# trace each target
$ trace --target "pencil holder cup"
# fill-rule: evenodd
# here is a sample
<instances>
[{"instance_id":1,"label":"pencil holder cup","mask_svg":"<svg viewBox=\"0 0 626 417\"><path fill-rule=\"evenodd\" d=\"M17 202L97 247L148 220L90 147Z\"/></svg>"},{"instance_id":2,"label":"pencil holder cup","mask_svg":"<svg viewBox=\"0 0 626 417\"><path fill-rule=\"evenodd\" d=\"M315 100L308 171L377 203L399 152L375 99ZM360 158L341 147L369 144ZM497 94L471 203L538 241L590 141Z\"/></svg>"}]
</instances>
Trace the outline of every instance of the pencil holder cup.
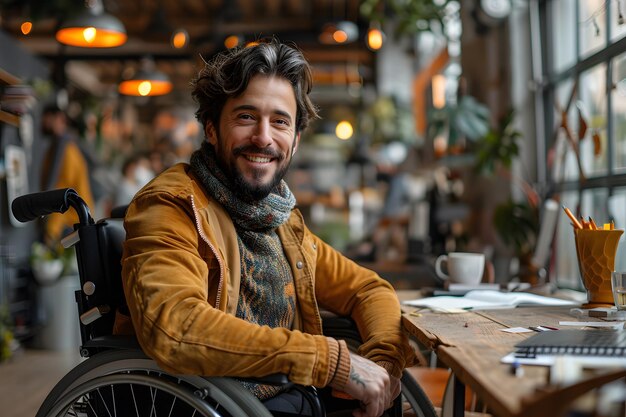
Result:
<instances>
[{"instance_id":1,"label":"pencil holder cup","mask_svg":"<svg viewBox=\"0 0 626 417\"><path fill-rule=\"evenodd\" d=\"M582 306L584 308L590 308L610 306L614 304L611 282L611 275L614 270L615 258L620 238L624 231L622 230L602 230L574 229L575 241L579 268L583 284L587 292L587 303Z\"/></svg>"}]
</instances>

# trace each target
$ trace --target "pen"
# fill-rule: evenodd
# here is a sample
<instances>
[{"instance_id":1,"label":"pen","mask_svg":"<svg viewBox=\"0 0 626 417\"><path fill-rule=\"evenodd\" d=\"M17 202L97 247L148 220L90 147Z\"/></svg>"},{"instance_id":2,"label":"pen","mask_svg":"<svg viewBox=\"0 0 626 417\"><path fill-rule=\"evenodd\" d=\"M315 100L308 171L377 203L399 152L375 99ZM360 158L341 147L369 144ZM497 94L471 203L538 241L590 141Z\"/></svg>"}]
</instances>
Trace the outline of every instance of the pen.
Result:
<instances>
[{"instance_id":1,"label":"pen","mask_svg":"<svg viewBox=\"0 0 626 417\"><path fill-rule=\"evenodd\" d=\"M529 329L537 332L551 331L560 330L557 328L546 326L540 325L538 326L530 326L528 327Z\"/></svg>"},{"instance_id":2,"label":"pen","mask_svg":"<svg viewBox=\"0 0 626 417\"><path fill-rule=\"evenodd\" d=\"M582 229L582 226L580 222L579 221L567 207L563 206L562 207L563 209L572 222L575 228L580 229Z\"/></svg>"}]
</instances>

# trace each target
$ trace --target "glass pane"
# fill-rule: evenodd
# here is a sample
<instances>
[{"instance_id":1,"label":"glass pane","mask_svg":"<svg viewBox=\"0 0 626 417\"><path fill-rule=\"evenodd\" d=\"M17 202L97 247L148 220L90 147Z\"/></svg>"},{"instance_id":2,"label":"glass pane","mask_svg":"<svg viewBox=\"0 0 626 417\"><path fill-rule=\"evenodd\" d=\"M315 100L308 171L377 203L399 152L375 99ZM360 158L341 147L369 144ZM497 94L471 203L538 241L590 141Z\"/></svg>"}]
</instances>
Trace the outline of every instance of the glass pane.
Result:
<instances>
[{"instance_id":1,"label":"glass pane","mask_svg":"<svg viewBox=\"0 0 626 417\"><path fill-rule=\"evenodd\" d=\"M611 219L607 211L608 188L588 190L583 192L582 197L580 216L587 220L591 217L599 227L605 223L609 223Z\"/></svg>"},{"instance_id":2,"label":"glass pane","mask_svg":"<svg viewBox=\"0 0 626 417\"><path fill-rule=\"evenodd\" d=\"M608 201L608 210L615 222L615 227L619 229L624 229L626 226L626 187L614 188L613 196L610 197ZM615 264L615 269L619 271L626 271L626 236L622 235L618 248Z\"/></svg>"},{"instance_id":3,"label":"glass pane","mask_svg":"<svg viewBox=\"0 0 626 417\"><path fill-rule=\"evenodd\" d=\"M579 94L580 100L576 104L576 117L579 121L577 130L573 132L579 142L580 156L584 172L587 177L602 175L608 173L607 130L606 64L600 64L581 74L579 86ZM579 136L583 133L581 128L585 123L587 127L583 137Z\"/></svg>"},{"instance_id":4,"label":"glass pane","mask_svg":"<svg viewBox=\"0 0 626 417\"><path fill-rule=\"evenodd\" d=\"M556 282L559 287L578 288L582 288L582 280L581 282L577 261L573 230L568 217L564 213L560 213L558 220L556 235L555 265L554 278L550 279ZM570 208L575 214L578 201L578 192L565 192L561 194L561 202L564 206Z\"/></svg>"},{"instance_id":5,"label":"glass pane","mask_svg":"<svg viewBox=\"0 0 626 417\"><path fill-rule=\"evenodd\" d=\"M606 12L605 8L608 3L606 0L579 0L580 16L580 21L578 25L580 40L580 56L585 57L590 55L594 52L606 46Z\"/></svg>"},{"instance_id":6,"label":"glass pane","mask_svg":"<svg viewBox=\"0 0 626 417\"><path fill-rule=\"evenodd\" d=\"M610 29L611 31L611 41L614 42L620 39L626 35L626 3L622 4L622 1L610 1L611 7Z\"/></svg>"},{"instance_id":7,"label":"glass pane","mask_svg":"<svg viewBox=\"0 0 626 417\"><path fill-rule=\"evenodd\" d=\"M553 59L553 63L552 68L554 72L559 72L574 65L576 61L576 38L574 35L576 31L575 12L575 4L570 0L556 0L551 3L551 15L552 19L550 27L552 38L553 51L552 55Z\"/></svg>"},{"instance_id":8,"label":"glass pane","mask_svg":"<svg viewBox=\"0 0 626 417\"><path fill-rule=\"evenodd\" d=\"M614 142L613 162L616 174L626 172L626 53L616 57L613 62L613 85L615 86L612 91L612 103L611 116L613 124L613 133Z\"/></svg>"},{"instance_id":9,"label":"glass pane","mask_svg":"<svg viewBox=\"0 0 626 417\"><path fill-rule=\"evenodd\" d=\"M557 85L555 94L554 113L555 124L554 128L554 140L549 158L550 167L553 178L555 182L567 180L577 180L579 177L579 172L577 160L571 142L566 134L565 125L576 142L575 132L577 132L578 126L577 109L575 105L577 97L573 90L574 86L573 80L569 79Z\"/></svg>"}]
</instances>

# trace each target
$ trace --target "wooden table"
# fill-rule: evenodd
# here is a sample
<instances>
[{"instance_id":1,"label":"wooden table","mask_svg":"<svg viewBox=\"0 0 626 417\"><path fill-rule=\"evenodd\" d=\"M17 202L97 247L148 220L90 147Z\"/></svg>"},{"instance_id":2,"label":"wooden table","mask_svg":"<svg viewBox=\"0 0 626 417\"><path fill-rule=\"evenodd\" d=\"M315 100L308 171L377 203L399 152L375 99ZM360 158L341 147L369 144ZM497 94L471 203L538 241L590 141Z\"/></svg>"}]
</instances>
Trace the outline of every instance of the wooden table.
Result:
<instances>
[{"instance_id":1,"label":"wooden table","mask_svg":"<svg viewBox=\"0 0 626 417\"><path fill-rule=\"evenodd\" d=\"M548 385L548 367L524 366L524 374L521 378L512 374L510 365L499 363L502 357L514 350L514 344L536 333L509 333L499 330L505 328L543 325L558 327L561 320L576 321L569 313L570 307L531 307L478 311L459 314L436 314L423 309L417 314L410 314L411 307L405 307L403 323L408 332L414 336L426 347L434 351L441 362L451 369L455 378L453 416L464 416L464 385L469 386L486 405L493 414L500 417L509 417L536 416L537 408L530 405L541 397L537 392Z\"/></svg>"}]
</instances>

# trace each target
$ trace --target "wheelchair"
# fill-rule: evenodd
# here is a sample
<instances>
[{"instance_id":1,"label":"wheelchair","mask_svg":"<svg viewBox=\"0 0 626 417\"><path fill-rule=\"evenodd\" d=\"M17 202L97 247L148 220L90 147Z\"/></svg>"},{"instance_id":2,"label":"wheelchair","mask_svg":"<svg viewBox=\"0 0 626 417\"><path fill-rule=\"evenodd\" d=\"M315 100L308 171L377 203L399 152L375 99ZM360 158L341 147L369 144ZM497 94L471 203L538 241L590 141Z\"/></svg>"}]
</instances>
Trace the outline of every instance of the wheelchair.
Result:
<instances>
[{"instance_id":1,"label":"wheelchair","mask_svg":"<svg viewBox=\"0 0 626 417\"><path fill-rule=\"evenodd\" d=\"M52 213L64 213L71 208L77 212L79 220L72 233L62 239L65 248L75 247L80 284L80 288L75 294L80 322L80 355L86 358L59 381L44 400L36 417L112 417L129 415L139 417L166 416L255 417L273 417L272 413L248 390L234 378L185 375L173 375L164 371L151 359L145 355L134 337L113 335L113 324L116 314L128 314L122 287L121 270L122 243L126 237L122 223L126 207L114 209L110 218L94 221L85 202L73 189L67 188L19 196L12 203L12 211L16 219L24 223ZM405 371L402 377L402 389L392 408L385 413L390 417L410 416L435 417L436 413L431 402L411 375ZM313 387L305 387L290 383L285 375L270 375L254 382L284 386L283 390L297 390L309 404L314 417L325 417L325 411ZM328 317L324 319L324 334L347 340L349 346L358 346L360 339L356 328L349 318Z\"/></svg>"}]
</instances>

